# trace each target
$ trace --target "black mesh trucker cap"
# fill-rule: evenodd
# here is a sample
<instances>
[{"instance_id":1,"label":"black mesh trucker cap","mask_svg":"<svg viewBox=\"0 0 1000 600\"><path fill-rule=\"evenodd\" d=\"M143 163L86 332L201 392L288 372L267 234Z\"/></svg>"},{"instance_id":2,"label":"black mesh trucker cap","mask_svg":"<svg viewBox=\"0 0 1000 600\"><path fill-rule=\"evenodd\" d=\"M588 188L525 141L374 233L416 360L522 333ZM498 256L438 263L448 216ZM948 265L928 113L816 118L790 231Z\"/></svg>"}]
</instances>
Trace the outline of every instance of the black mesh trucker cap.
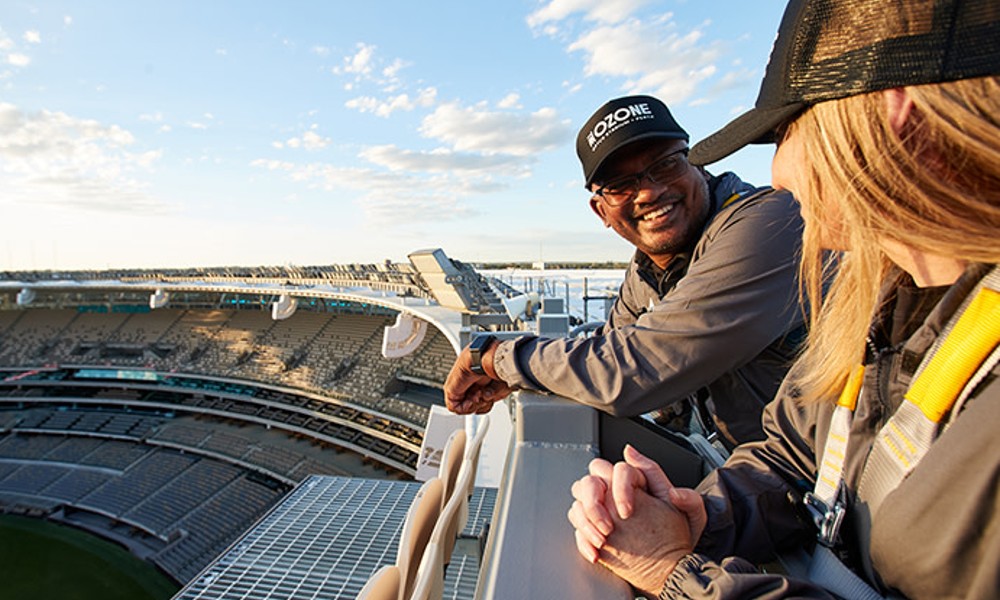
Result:
<instances>
[{"instance_id":1,"label":"black mesh trucker cap","mask_svg":"<svg viewBox=\"0 0 1000 600\"><path fill-rule=\"evenodd\" d=\"M693 164L704 165L720 160L748 144L773 142L773 129L812 104L862 93L903 86L945 82L1000 73L1000 1L989 0L790 0L784 13L754 108L694 146L688 157Z\"/></svg>"},{"instance_id":2,"label":"black mesh trucker cap","mask_svg":"<svg viewBox=\"0 0 1000 600\"><path fill-rule=\"evenodd\" d=\"M609 101L595 112L580 131L577 138L577 153L583 167L586 187L590 186L596 173L608 157L623 146L642 139L658 138L690 140L687 132L677 124L666 105L662 101L650 96L639 95L619 98Z\"/></svg>"}]
</instances>

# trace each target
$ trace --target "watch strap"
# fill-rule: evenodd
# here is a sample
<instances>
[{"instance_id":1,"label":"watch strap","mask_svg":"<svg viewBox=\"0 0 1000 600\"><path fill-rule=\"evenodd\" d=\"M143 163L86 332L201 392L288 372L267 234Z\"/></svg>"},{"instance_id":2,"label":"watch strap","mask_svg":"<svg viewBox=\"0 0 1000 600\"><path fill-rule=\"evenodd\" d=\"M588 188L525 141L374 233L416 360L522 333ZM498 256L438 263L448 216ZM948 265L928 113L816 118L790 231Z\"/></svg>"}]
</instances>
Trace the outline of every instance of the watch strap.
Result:
<instances>
[{"instance_id":1,"label":"watch strap","mask_svg":"<svg viewBox=\"0 0 1000 600\"><path fill-rule=\"evenodd\" d=\"M488 334L478 336L473 339L469 346L471 358L471 363L470 370L479 375L487 375L482 366L482 358L484 353L497 338L493 335Z\"/></svg>"}]
</instances>

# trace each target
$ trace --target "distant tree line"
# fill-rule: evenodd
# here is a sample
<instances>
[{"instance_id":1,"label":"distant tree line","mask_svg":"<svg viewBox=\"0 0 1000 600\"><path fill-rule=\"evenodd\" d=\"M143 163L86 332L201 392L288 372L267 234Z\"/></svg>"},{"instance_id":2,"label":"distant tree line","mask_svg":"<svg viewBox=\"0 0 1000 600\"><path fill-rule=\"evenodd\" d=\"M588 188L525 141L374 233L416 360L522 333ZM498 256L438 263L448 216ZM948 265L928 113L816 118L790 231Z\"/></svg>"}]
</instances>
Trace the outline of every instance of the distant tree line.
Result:
<instances>
[{"instance_id":1,"label":"distant tree line","mask_svg":"<svg viewBox=\"0 0 1000 600\"><path fill-rule=\"evenodd\" d=\"M572 262L571 261L546 261L544 265L546 269L624 269L628 267L628 262L616 261ZM515 269L526 270L534 268L534 263L530 262L487 262L485 263L477 263L475 268L486 270Z\"/></svg>"}]
</instances>

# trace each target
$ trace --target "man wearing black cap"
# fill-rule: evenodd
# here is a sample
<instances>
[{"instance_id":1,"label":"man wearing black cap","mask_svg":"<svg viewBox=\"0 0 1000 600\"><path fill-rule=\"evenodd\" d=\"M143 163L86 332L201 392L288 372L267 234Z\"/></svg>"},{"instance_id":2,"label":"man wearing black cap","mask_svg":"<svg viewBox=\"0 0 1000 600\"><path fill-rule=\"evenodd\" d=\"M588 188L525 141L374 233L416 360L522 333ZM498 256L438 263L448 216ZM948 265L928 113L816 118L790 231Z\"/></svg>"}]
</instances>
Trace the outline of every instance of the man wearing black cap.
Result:
<instances>
[{"instance_id":1,"label":"man wearing black cap","mask_svg":"<svg viewBox=\"0 0 1000 600\"><path fill-rule=\"evenodd\" d=\"M663 103L651 96L630 96L610 101L595 112L577 136L577 152L583 166L590 206L604 224L637 247L617 300L604 327L587 339L548 339L529 336L502 342L482 341L459 356L445 385L447 407L458 413L484 412L513 388L549 391L619 416L632 416L671 407L691 398L708 409L723 443L730 447L763 437L760 421L761 408L773 397L801 337L802 316L797 306L796 263L801 236L801 220L791 195L748 185L730 172L715 177L687 162L688 134L679 126Z\"/></svg>"},{"instance_id":2,"label":"man wearing black cap","mask_svg":"<svg viewBox=\"0 0 1000 600\"><path fill-rule=\"evenodd\" d=\"M1000 254L1000 4L995 0L791 0L785 10L754 108L691 149L698 164L709 164L751 143L775 143L772 183L795 192L805 220L802 264L804 299L811 310L810 337L787 382L764 412L767 440L740 448L694 490L673 487L656 465L631 450L622 464L591 462L590 475L572 484L574 502L569 513L579 550L591 561L601 560L650 599L826 598L998 599L1000 590L1000 452ZM823 249L844 250L833 278L824 278ZM771 563L780 556L783 569L758 572L753 564Z\"/></svg>"}]
</instances>

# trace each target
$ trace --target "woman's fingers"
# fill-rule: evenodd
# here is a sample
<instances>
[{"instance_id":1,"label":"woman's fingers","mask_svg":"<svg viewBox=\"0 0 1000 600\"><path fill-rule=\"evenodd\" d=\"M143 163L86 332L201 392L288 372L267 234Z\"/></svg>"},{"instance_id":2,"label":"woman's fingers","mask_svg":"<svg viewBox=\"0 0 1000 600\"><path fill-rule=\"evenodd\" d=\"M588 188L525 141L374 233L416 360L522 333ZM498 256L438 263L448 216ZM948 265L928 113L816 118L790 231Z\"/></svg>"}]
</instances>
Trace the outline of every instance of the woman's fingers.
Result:
<instances>
[{"instance_id":1,"label":"woman's fingers","mask_svg":"<svg viewBox=\"0 0 1000 600\"><path fill-rule=\"evenodd\" d=\"M673 485L657 463L644 455L630 445L626 445L623 452L625 462L641 472L645 479L645 489L653 496L664 501L669 501L670 490L674 489Z\"/></svg>"},{"instance_id":2,"label":"woman's fingers","mask_svg":"<svg viewBox=\"0 0 1000 600\"><path fill-rule=\"evenodd\" d=\"M613 529L613 522L605 504L605 497L608 488L604 479L592 475L588 475L574 482L571 488L571 492L575 500L574 507L579 506L580 516L590 523L604 536L609 535Z\"/></svg>"}]
</instances>

